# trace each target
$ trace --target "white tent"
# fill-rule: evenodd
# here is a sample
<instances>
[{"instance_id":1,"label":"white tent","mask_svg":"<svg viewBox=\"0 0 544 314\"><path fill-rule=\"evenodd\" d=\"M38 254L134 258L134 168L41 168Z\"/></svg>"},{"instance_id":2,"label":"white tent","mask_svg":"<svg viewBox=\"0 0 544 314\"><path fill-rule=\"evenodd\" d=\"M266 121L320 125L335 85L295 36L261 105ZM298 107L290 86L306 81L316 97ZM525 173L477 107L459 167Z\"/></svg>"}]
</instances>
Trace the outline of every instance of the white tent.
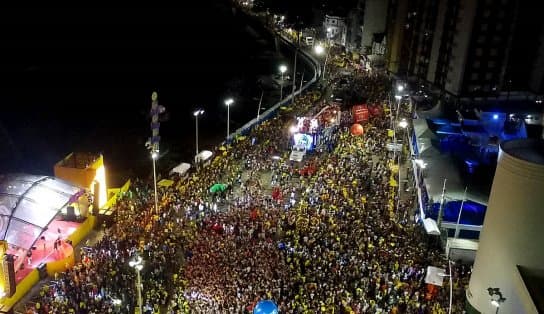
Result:
<instances>
[{"instance_id":1,"label":"white tent","mask_svg":"<svg viewBox=\"0 0 544 314\"><path fill-rule=\"evenodd\" d=\"M213 153L208 150L204 150L202 151L196 155L195 160L198 162L205 162L212 157Z\"/></svg>"},{"instance_id":2,"label":"white tent","mask_svg":"<svg viewBox=\"0 0 544 314\"><path fill-rule=\"evenodd\" d=\"M173 168L170 172L170 174L176 173L182 176L185 175L190 168L192 166L188 163L180 163L180 164Z\"/></svg>"},{"instance_id":3,"label":"white tent","mask_svg":"<svg viewBox=\"0 0 544 314\"><path fill-rule=\"evenodd\" d=\"M438 286L442 286L443 284L443 279L445 275L445 269L431 266L429 266L428 265L425 279L425 283L430 284L432 284Z\"/></svg>"},{"instance_id":4,"label":"white tent","mask_svg":"<svg viewBox=\"0 0 544 314\"><path fill-rule=\"evenodd\" d=\"M423 224L426 231L428 235L440 235L440 231L438 228L437 224L433 219L429 218L425 218L423 221Z\"/></svg>"}]
</instances>

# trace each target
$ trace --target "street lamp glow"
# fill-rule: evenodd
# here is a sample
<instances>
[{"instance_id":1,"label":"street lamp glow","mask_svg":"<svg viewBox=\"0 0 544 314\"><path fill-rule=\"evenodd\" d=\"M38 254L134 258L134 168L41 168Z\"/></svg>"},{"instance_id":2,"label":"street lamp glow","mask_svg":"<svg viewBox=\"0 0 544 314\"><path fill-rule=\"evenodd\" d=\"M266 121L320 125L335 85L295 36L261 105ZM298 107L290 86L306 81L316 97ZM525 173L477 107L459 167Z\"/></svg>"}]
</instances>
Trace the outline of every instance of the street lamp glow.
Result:
<instances>
[{"instance_id":1,"label":"street lamp glow","mask_svg":"<svg viewBox=\"0 0 544 314\"><path fill-rule=\"evenodd\" d=\"M329 26L327 29L327 33L328 31L330 33L332 30L331 26L330 28Z\"/></svg>"},{"instance_id":2,"label":"street lamp glow","mask_svg":"<svg viewBox=\"0 0 544 314\"><path fill-rule=\"evenodd\" d=\"M398 91L401 92L404 90L404 86L402 85L398 85L397 88Z\"/></svg>"},{"instance_id":3,"label":"street lamp glow","mask_svg":"<svg viewBox=\"0 0 544 314\"><path fill-rule=\"evenodd\" d=\"M399 122L399 126L404 129L405 128L408 126L408 122L404 119L403 119Z\"/></svg>"},{"instance_id":4,"label":"street lamp glow","mask_svg":"<svg viewBox=\"0 0 544 314\"><path fill-rule=\"evenodd\" d=\"M287 67L284 65L280 65L279 68L279 70L282 74L286 72L287 71Z\"/></svg>"},{"instance_id":5,"label":"street lamp glow","mask_svg":"<svg viewBox=\"0 0 544 314\"><path fill-rule=\"evenodd\" d=\"M401 100L402 98L403 97L399 95L395 95L395 99L397 100Z\"/></svg>"},{"instance_id":6,"label":"street lamp glow","mask_svg":"<svg viewBox=\"0 0 544 314\"><path fill-rule=\"evenodd\" d=\"M201 110L197 110L193 112L193 115L196 117L200 115L204 114L204 110L200 109Z\"/></svg>"},{"instance_id":7,"label":"street lamp glow","mask_svg":"<svg viewBox=\"0 0 544 314\"><path fill-rule=\"evenodd\" d=\"M159 156L157 151L153 151L155 152L152 152L151 156L153 160L156 160L158 157Z\"/></svg>"},{"instance_id":8,"label":"street lamp glow","mask_svg":"<svg viewBox=\"0 0 544 314\"><path fill-rule=\"evenodd\" d=\"M325 49L324 48L322 45L316 45L314 49L315 53L319 55L323 53Z\"/></svg>"},{"instance_id":9,"label":"street lamp glow","mask_svg":"<svg viewBox=\"0 0 544 314\"><path fill-rule=\"evenodd\" d=\"M224 101L225 105L229 106L234 103L234 100L231 98L229 98Z\"/></svg>"},{"instance_id":10,"label":"street lamp glow","mask_svg":"<svg viewBox=\"0 0 544 314\"><path fill-rule=\"evenodd\" d=\"M500 307L500 305L498 301L497 300L493 300L492 299L491 304L496 307Z\"/></svg>"},{"instance_id":11,"label":"street lamp glow","mask_svg":"<svg viewBox=\"0 0 544 314\"><path fill-rule=\"evenodd\" d=\"M114 305L120 305L122 301L119 299L113 299L112 302Z\"/></svg>"}]
</instances>

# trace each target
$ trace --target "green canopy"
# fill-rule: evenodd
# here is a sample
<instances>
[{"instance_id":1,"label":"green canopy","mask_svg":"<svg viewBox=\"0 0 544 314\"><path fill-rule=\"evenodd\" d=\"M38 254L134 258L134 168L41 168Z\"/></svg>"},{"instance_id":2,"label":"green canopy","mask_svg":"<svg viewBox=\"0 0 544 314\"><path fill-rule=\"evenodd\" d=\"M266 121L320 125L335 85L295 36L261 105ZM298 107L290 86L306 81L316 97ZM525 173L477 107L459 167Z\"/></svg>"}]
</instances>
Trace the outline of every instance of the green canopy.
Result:
<instances>
[{"instance_id":1,"label":"green canopy","mask_svg":"<svg viewBox=\"0 0 544 314\"><path fill-rule=\"evenodd\" d=\"M213 193L222 192L227 189L228 186L226 184L216 183L210 187L210 192Z\"/></svg>"}]
</instances>

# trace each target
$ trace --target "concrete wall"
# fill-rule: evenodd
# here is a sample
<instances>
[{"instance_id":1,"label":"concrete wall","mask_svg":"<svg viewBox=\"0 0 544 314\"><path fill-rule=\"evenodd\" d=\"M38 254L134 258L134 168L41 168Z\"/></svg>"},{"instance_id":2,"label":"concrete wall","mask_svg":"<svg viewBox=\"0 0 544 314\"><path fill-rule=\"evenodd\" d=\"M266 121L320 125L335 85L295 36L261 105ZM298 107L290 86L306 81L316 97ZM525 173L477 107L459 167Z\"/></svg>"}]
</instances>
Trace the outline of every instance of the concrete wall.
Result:
<instances>
[{"instance_id":1,"label":"concrete wall","mask_svg":"<svg viewBox=\"0 0 544 314\"><path fill-rule=\"evenodd\" d=\"M466 62L470 45L471 35L478 1L472 0L460 0L460 7L457 18L458 18L458 22L456 25L456 32L453 41L452 55L450 61L448 73L445 86L445 90L457 96L461 92Z\"/></svg>"},{"instance_id":2,"label":"concrete wall","mask_svg":"<svg viewBox=\"0 0 544 314\"><path fill-rule=\"evenodd\" d=\"M467 292L467 299L474 308L483 313L495 313L496 308L491 305L487 287L499 288L506 300L500 307L500 313L532 313L525 311L527 299L522 296L516 287L517 265L521 265L529 268L541 268L544 263L544 211L542 205L544 201L544 141L532 140L520 140L502 143L499 154L499 158L488 206L474 267Z\"/></svg>"}]
</instances>

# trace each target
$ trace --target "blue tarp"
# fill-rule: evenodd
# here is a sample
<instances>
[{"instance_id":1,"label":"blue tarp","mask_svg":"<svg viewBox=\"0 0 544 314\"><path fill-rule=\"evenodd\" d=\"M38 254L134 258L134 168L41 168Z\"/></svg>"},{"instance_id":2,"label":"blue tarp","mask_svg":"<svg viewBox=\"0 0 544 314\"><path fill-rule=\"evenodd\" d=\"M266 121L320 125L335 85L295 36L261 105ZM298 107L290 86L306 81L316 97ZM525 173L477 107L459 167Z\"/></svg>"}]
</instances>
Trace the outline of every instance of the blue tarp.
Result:
<instances>
[{"instance_id":1,"label":"blue tarp","mask_svg":"<svg viewBox=\"0 0 544 314\"><path fill-rule=\"evenodd\" d=\"M485 214L487 207L484 205L468 200L463 203L463 210L460 221L461 224L478 225L483 225ZM458 200L447 202L444 206L444 210L443 221L451 222L456 223L461 205L462 201ZM434 219L437 220L440 203L437 202L432 205L431 213L429 213L429 216Z\"/></svg>"}]
</instances>

